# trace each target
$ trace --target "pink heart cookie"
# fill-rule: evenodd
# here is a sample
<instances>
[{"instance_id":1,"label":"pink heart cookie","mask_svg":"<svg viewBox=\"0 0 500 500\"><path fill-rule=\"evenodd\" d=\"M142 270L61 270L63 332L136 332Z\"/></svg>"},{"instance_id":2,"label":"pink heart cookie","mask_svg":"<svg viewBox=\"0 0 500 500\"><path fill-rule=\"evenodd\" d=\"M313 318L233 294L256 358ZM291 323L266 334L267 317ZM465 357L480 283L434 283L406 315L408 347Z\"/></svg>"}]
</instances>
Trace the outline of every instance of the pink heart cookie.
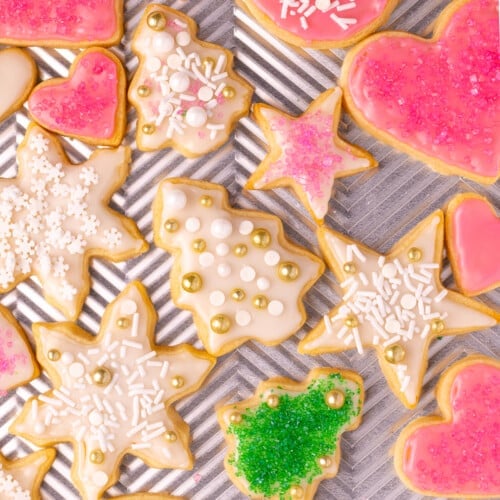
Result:
<instances>
[{"instance_id":1,"label":"pink heart cookie","mask_svg":"<svg viewBox=\"0 0 500 500\"><path fill-rule=\"evenodd\" d=\"M29 46L33 45L47 47L81 48L95 46L108 46L118 44L123 34L123 0L50 0L26 0L20 1L0 0L0 43L21 46Z\"/></svg>"},{"instance_id":2,"label":"pink heart cookie","mask_svg":"<svg viewBox=\"0 0 500 500\"><path fill-rule=\"evenodd\" d=\"M73 62L68 78L57 78L43 82L36 87L29 98L29 108L32 118L42 126L49 130L59 134L77 138L89 144L117 146L121 143L126 125L125 76L122 64L112 53L104 49L96 48L84 51Z\"/></svg>"},{"instance_id":3,"label":"pink heart cookie","mask_svg":"<svg viewBox=\"0 0 500 500\"><path fill-rule=\"evenodd\" d=\"M422 160L440 173L460 175L484 183L494 183L500 176L500 136L498 95L500 67L498 17L498 2L494 0L458 0L450 5L437 20L434 36L430 41L407 33L387 32L374 35L357 46L348 54L342 70L341 83L344 89L347 107L358 123L378 138Z\"/></svg>"},{"instance_id":4,"label":"pink heart cookie","mask_svg":"<svg viewBox=\"0 0 500 500\"><path fill-rule=\"evenodd\" d=\"M444 418L433 416L420 418L412 422L403 430L396 443L395 450L395 466L400 477L409 488L424 495L467 498L492 498L500 495L500 431L500 361L485 356L473 355L455 363L441 378L437 387L437 399Z\"/></svg>"},{"instance_id":5,"label":"pink heart cookie","mask_svg":"<svg viewBox=\"0 0 500 500\"><path fill-rule=\"evenodd\" d=\"M496 215L494 207L483 197L472 192L455 196L448 206L446 220L446 238L448 253L458 287L465 295L472 296L494 289L500 285L500 260L499 256L500 240L500 217Z\"/></svg>"}]
</instances>

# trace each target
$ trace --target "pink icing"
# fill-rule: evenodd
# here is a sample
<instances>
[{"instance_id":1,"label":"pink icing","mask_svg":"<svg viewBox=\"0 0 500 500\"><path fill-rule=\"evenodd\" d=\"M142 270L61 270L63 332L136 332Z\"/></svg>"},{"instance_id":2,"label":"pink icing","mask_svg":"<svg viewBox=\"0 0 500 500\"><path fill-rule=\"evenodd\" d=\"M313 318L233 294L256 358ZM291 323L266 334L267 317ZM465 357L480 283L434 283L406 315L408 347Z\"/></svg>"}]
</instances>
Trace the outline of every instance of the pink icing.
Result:
<instances>
[{"instance_id":1,"label":"pink icing","mask_svg":"<svg viewBox=\"0 0 500 500\"><path fill-rule=\"evenodd\" d=\"M307 18L304 14L317 4L316 0L294 2L299 6L295 9L289 7L286 16L282 15L284 1L280 0L253 0L251 1L279 27L286 31L307 41L339 41L347 39L355 35L382 15L388 4L388 0L332 0L329 9L324 12L316 8ZM308 4L304 11L297 12L300 6ZM300 18L305 17L306 26Z\"/></svg>"},{"instance_id":2,"label":"pink icing","mask_svg":"<svg viewBox=\"0 0 500 500\"><path fill-rule=\"evenodd\" d=\"M19 365L26 365L29 359L24 344L17 341L14 343L16 333L9 329L4 329L0 328L0 387L3 391L2 382L2 375L14 375Z\"/></svg>"},{"instance_id":3,"label":"pink icing","mask_svg":"<svg viewBox=\"0 0 500 500\"><path fill-rule=\"evenodd\" d=\"M112 38L118 29L118 21L116 15L116 0L0 0L0 39L10 39L24 41L31 41L54 40L73 43L96 41L106 41Z\"/></svg>"},{"instance_id":4,"label":"pink icing","mask_svg":"<svg viewBox=\"0 0 500 500\"><path fill-rule=\"evenodd\" d=\"M451 389L451 405L453 414L452 423L427 425L416 429L405 443L403 467L404 473L415 487L421 490L434 492L440 495L456 494L465 495L500 495L500 370L491 365L479 362L462 369L454 380Z\"/></svg>"},{"instance_id":5,"label":"pink icing","mask_svg":"<svg viewBox=\"0 0 500 500\"><path fill-rule=\"evenodd\" d=\"M113 136L115 129L117 108L119 103L118 92L118 70L115 62L100 51L92 51L84 55L78 62L71 77L61 83L50 84L34 90L29 99L30 112L37 121L48 128L59 131L65 134L107 139Z\"/></svg>"},{"instance_id":6,"label":"pink icing","mask_svg":"<svg viewBox=\"0 0 500 500\"><path fill-rule=\"evenodd\" d=\"M451 246L461 279L461 286L468 291L474 293L488 288L495 283L500 283L500 260L499 256L500 242L500 219L496 215L492 207L484 200L476 198L466 198L454 209L451 217L452 229L452 237Z\"/></svg>"},{"instance_id":7,"label":"pink icing","mask_svg":"<svg viewBox=\"0 0 500 500\"><path fill-rule=\"evenodd\" d=\"M431 43L406 36L382 36L367 44L354 58L348 77L348 87L357 110L370 124L417 150L474 174L495 178L499 174L500 138L498 83L500 76L499 32L497 0L471 0L452 16L437 42Z\"/></svg>"}]
</instances>

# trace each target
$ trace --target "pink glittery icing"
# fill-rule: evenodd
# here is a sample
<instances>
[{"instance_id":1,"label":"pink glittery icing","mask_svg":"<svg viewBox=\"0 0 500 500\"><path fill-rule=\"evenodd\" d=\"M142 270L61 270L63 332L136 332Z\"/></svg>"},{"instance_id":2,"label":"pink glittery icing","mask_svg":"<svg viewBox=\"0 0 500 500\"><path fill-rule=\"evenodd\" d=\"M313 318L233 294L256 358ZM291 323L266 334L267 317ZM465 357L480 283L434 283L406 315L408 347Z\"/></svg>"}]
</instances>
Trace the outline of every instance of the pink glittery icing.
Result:
<instances>
[{"instance_id":1,"label":"pink glittery icing","mask_svg":"<svg viewBox=\"0 0 500 500\"><path fill-rule=\"evenodd\" d=\"M12 330L0 328L0 386L2 385L1 381L2 375L14 375L19 365L25 365L28 361L28 356L25 350L19 350L20 344L13 342L14 336L15 335ZM24 344L21 345L24 349Z\"/></svg>"},{"instance_id":2,"label":"pink glittery icing","mask_svg":"<svg viewBox=\"0 0 500 500\"><path fill-rule=\"evenodd\" d=\"M116 14L117 0L0 0L0 38L27 41L56 40L73 43L94 41L95 42L110 40L116 32L118 22Z\"/></svg>"},{"instance_id":3,"label":"pink glittery icing","mask_svg":"<svg viewBox=\"0 0 500 500\"><path fill-rule=\"evenodd\" d=\"M101 52L89 52L80 59L71 77L63 82L45 86L34 90L29 99L30 112L40 124L65 134L107 139L113 136L115 129L115 122L118 103L118 74L116 65L114 61Z\"/></svg>"},{"instance_id":4,"label":"pink glittery icing","mask_svg":"<svg viewBox=\"0 0 500 500\"><path fill-rule=\"evenodd\" d=\"M431 491L439 495L470 495L494 496L500 494L500 370L489 364L479 363L468 366L461 370L452 383L451 392L452 422L445 424L431 424L417 428L405 443L403 470L408 479L420 490Z\"/></svg>"},{"instance_id":5,"label":"pink glittery icing","mask_svg":"<svg viewBox=\"0 0 500 500\"><path fill-rule=\"evenodd\" d=\"M367 44L354 58L348 77L348 87L358 112L372 125L417 150L464 170L478 175L496 178L500 170L500 121L499 88L500 70L498 0L470 0L450 18L438 41L431 43L406 36L382 36Z\"/></svg>"},{"instance_id":6,"label":"pink glittery icing","mask_svg":"<svg viewBox=\"0 0 500 500\"><path fill-rule=\"evenodd\" d=\"M486 201L476 198L465 198L453 211L451 222L453 239L450 251L454 253L455 259L461 278L461 284L463 288L473 293L486 289L496 283L500 283L500 258L499 254L500 244L500 219L496 215L492 207Z\"/></svg>"}]
</instances>

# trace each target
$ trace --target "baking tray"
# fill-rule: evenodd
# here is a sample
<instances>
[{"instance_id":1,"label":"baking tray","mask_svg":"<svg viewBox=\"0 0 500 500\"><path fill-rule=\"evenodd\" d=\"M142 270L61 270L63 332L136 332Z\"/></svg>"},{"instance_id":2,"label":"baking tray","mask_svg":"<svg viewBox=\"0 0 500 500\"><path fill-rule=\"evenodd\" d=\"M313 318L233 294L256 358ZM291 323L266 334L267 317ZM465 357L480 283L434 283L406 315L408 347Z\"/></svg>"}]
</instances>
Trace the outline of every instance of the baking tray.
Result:
<instances>
[{"instance_id":1,"label":"baking tray","mask_svg":"<svg viewBox=\"0 0 500 500\"><path fill-rule=\"evenodd\" d=\"M367 387L363 422L358 430L344 434L342 441L343 458L336 478L322 482L316 494L317 500L414 499L422 497L406 489L395 474L389 452L401 428L415 416L435 411L434 387L444 368L467 353L478 352L498 357L500 353L499 327L461 337L446 337L432 343L422 397L415 411L406 410L387 387L372 350L360 357L355 351L312 357L297 354L297 343L339 299L339 286L328 271L305 298L308 320L299 333L278 347L270 348L250 342L220 359L200 392L182 400L175 406L191 427L196 463L192 471L150 469L133 456L124 457L119 482L106 492L110 496L139 491L168 492L196 500L233 500L245 498L230 482L222 466L226 448L213 411L216 404L250 397L259 381L279 374L301 380L315 366L346 366L361 373ZM485 195L500 210L500 184L485 187L459 178L438 175L423 164L379 142L360 130L345 113L339 129L344 138L369 150L380 161L380 167L363 174L337 180L326 224L382 252L387 250L412 227L435 209L440 208L457 192L474 191ZM291 240L318 251L313 222L293 195L285 190L243 192L242 187L265 154L264 136L251 118L242 119L230 141L218 151L195 160L187 160L170 149L154 153L141 153L135 149L135 110L128 112L129 129L125 141L134 149L131 175L112 201L113 207L134 218L145 237L152 244L151 204L159 181L166 176L183 176L219 182L228 188L234 206L259 209L279 215ZM199 37L232 49L236 56L236 68L255 88L254 102L265 102L294 115L302 112L321 91L335 85L346 50L319 51L295 49L274 38L240 7L228 0L195 0L163 2L190 15L200 24ZM95 258L91 267L92 289L79 320L80 326L96 334L104 308L132 279L140 279L147 287L158 312L157 342L165 344L190 343L201 348L190 314L173 306L168 280L173 261L170 255L152 245L149 253L118 265ZM25 455L33 449L27 442L8 434L9 424L28 398L51 387L45 375L0 399L0 450L10 459ZM29 279L1 298L29 332L33 321L63 321L62 315L43 300L39 286ZM384 29L397 29L428 35L429 26L448 1L438 0L401 0ZM72 500L80 498L69 479L73 455L71 445L61 444L56 461L42 484L42 498ZM0 126L0 176L9 178L16 175L15 152L29 122L25 108ZM32 48L43 79L66 75L77 51ZM131 36L148 1L126 0L126 33L121 46L113 48L126 64L129 80L138 64L130 49ZM64 146L74 161L83 161L92 149L73 140L64 140ZM455 288L450 266L445 259L442 277L445 287ZM491 306L500 305L500 289L478 298Z\"/></svg>"}]
</instances>

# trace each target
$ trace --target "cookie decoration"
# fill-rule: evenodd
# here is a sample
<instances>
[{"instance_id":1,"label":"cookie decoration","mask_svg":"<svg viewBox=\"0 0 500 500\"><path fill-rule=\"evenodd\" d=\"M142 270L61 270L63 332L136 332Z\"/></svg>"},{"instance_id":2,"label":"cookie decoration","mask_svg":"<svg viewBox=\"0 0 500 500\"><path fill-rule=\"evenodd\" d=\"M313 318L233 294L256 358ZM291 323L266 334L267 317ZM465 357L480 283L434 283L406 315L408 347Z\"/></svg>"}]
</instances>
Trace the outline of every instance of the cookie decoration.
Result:
<instances>
[{"instance_id":1,"label":"cookie decoration","mask_svg":"<svg viewBox=\"0 0 500 500\"><path fill-rule=\"evenodd\" d=\"M118 146L122 141L126 125L126 97L125 93L126 77L121 63L117 57L109 51L101 48L92 48L80 53L72 64L68 78L56 78L44 81L34 89L29 99L30 116L40 125L49 130L58 134L76 138L89 144L107 146Z\"/></svg>"},{"instance_id":2,"label":"cookie decoration","mask_svg":"<svg viewBox=\"0 0 500 500\"><path fill-rule=\"evenodd\" d=\"M263 130L269 145L269 152L247 182L246 189L268 189L287 186L291 187L318 223L326 216L335 178L352 175L376 166L377 162L369 153L340 139L337 133L341 110L342 91L338 87L320 94L301 116L294 118L268 105L258 104L254 106L254 114L259 125Z\"/></svg>"},{"instance_id":3,"label":"cookie decoration","mask_svg":"<svg viewBox=\"0 0 500 500\"><path fill-rule=\"evenodd\" d=\"M348 53L343 65L340 81L344 91L347 108L359 125L379 139L423 161L441 174L463 176L478 182L491 184L500 178L498 142L500 128L498 121L498 107L495 103L498 95L499 48L498 5L497 0L458 0L450 3L436 21L433 38L429 40L411 34L398 32L382 32L365 40Z\"/></svg>"},{"instance_id":4,"label":"cookie decoration","mask_svg":"<svg viewBox=\"0 0 500 500\"><path fill-rule=\"evenodd\" d=\"M136 494L125 495L117 497L113 497L114 500L186 500L182 497L173 496L163 493L138 493Z\"/></svg>"},{"instance_id":5,"label":"cookie decoration","mask_svg":"<svg viewBox=\"0 0 500 500\"><path fill-rule=\"evenodd\" d=\"M474 193L466 193L455 196L448 205L446 215L446 240L448 256L453 269L456 282L461 292L468 296L474 296L496 288L500 286L500 260L498 252L500 245L500 217L487 199Z\"/></svg>"},{"instance_id":6,"label":"cookie decoration","mask_svg":"<svg viewBox=\"0 0 500 500\"><path fill-rule=\"evenodd\" d=\"M500 458L498 452L500 446L500 361L481 355L471 355L452 365L441 377L437 385L436 394L441 416L430 416L418 418L409 424L399 435L395 448L395 465L398 475L408 488L426 496L452 498L498 498L500 494Z\"/></svg>"},{"instance_id":7,"label":"cookie decoration","mask_svg":"<svg viewBox=\"0 0 500 500\"><path fill-rule=\"evenodd\" d=\"M48 2L44 0L26 0L20 1L0 0L0 43L18 46L28 46L70 48L76 49L95 46L111 46L119 43L123 33L123 0L99 0L98 2L89 0L52 0Z\"/></svg>"},{"instance_id":8,"label":"cookie decoration","mask_svg":"<svg viewBox=\"0 0 500 500\"><path fill-rule=\"evenodd\" d=\"M417 405L427 364L427 353L431 341L439 336L465 334L476 330L494 327L500 318L499 314L480 303L444 288L441 283L440 276L443 247L444 219L442 211L438 210L422 221L392 248L389 254L382 255L330 229L322 228L318 229L318 239L326 260L338 280L343 291L343 296L340 304L324 316L324 320L305 337L298 346L301 353L318 354L326 352L339 352L356 348L359 354L364 354L366 346L375 349L379 363L391 389L406 407L412 408Z\"/></svg>"},{"instance_id":9,"label":"cookie decoration","mask_svg":"<svg viewBox=\"0 0 500 500\"><path fill-rule=\"evenodd\" d=\"M303 48L328 49L349 46L364 38L386 22L399 1L395 0L300 0L296 1L284 0L242 0L243 4L250 12L269 32L288 43Z\"/></svg>"},{"instance_id":10,"label":"cookie decoration","mask_svg":"<svg viewBox=\"0 0 500 500\"><path fill-rule=\"evenodd\" d=\"M8 48L0 51L0 122L17 110L21 108L35 84L38 72L35 62L28 52L17 48Z\"/></svg>"},{"instance_id":11,"label":"cookie decoration","mask_svg":"<svg viewBox=\"0 0 500 500\"><path fill-rule=\"evenodd\" d=\"M95 151L86 162L77 166L70 163L57 138L34 124L30 124L17 152L18 174L15 179L0 179L0 290L3 294L31 275L36 275L42 286L45 298L72 320L78 316L89 289L88 265L90 257L101 256L113 261L119 261L136 256L145 251L147 247L134 222L108 207L109 200L113 192L118 189L127 176L130 153L128 148Z\"/></svg>"},{"instance_id":12,"label":"cookie decoration","mask_svg":"<svg viewBox=\"0 0 500 500\"><path fill-rule=\"evenodd\" d=\"M56 451L51 448L36 452L14 461L7 460L0 454L0 497L3 500L41 500L40 491L40 487L44 477L50 468L56 456Z\"/></svg>"},{"instance_id":13,"label":"cookie decoration","mask_svg":"<svg viewBox=\"0 0 500 500\"><path fill-rule=\"evenodd\" d=\"M276 345L295 333L306 320L302 297L324 271L324 265L316 256L286 240L281 222L276 216L254 211L233 209L229 206L227 192L221 185L179 178L165 180L160 184L153 207L155 241L157 246L175 254L175 260L170 277L172 298L178 307L192 311L199 336L208 352L217 356L223 355L250 339L255 339L267 345Z\"/></svg>"},{"instance_id":14,"label":"cookie decoration","mask_svg":"<svg viewBox=\"0 0 500 500\"><path fill-rule=\"evenodd\" d=\"M362 379L358 374L349 371L330 368L316 368L311 371L306 379L300 383L281 377L270 379L259 384L254 396L241 402L227 405L217 410L218 419L228 444L228 453L225 460L225 467L231 479L240 490L251 499L312 499L320 482L337 474L341 457L340 440L342 433L356 429L360 423L364 395Z\"/></svg>"},{"instance_id":15,"label":"cookie decoration","mask_svg":"<svg viewBox=\"0 0 500 500\"><path fill-rule=\"evenodd\" d=\"M6 307L0 305L0 397L6 394L6 392L26 383L35 378L39 375L39 369L26 336L21 326Z\"/></svg>"},{"instance_id":16,"label":"cookie decoration","mask_svg":"<svg viewBox=\"0 0 500 500\"><path fill-rule=\"evenodd\" d=\"M156 151L170 146L188 158L201 156L218 148L227 141L237 121L248 113L253 89L232 70L233 57L230 51L222 47L196 39L197 27L193 20L180 12L160 4L149 4L132 40L132 49L139 58L139 66L131 83L128 94L129 100L138 111L137 144L142 151Z\"/></svg>"},{"instance_id":17,"label":"cookie decoration","mask_svg":"<svg viewBox=\"0 0 500 500\"><path fill-rule=\"evenodd\" d=\"M150 467L191 469L193 461L189 448L189 430L187 425L171 406L174 402L198 389L215 363L212 357L185 344L172 347L154 345L154 332L157 316L144 288L139 282L132 282L105 310L100 331L97 337L83 331L74 323L35 324L33 328L36 342L38 359L52 381L54 389L28 401L11 426L11 432L42 446L68 441L73 444L75 457L71 475L84 500L95 500L118 479L120 458L128 452L142 459Z\"/></svg>"}]
</instances>

